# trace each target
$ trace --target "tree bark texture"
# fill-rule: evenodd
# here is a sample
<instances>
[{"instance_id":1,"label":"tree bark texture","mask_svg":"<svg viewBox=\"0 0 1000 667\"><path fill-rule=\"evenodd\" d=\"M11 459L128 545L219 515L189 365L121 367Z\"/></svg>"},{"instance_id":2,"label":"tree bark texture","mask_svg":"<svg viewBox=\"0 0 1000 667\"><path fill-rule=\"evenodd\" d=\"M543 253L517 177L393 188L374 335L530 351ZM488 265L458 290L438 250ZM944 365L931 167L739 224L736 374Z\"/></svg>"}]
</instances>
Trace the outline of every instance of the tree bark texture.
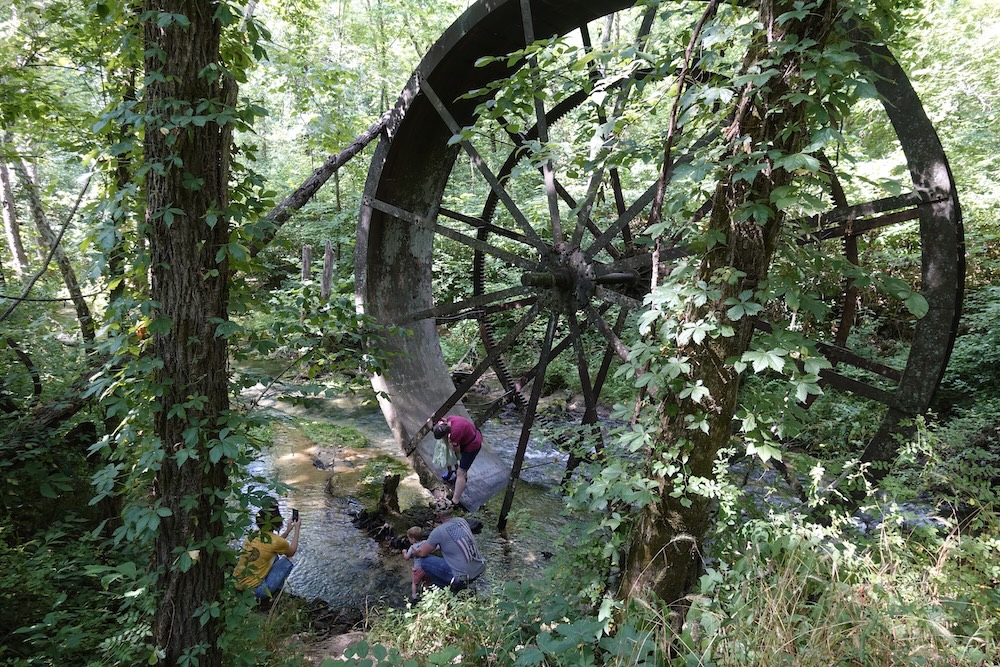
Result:
<instances>
[{"instance_id":1,"label":"tree bark texture","mask_svg":"<svg viewBox=\"0 0 1000 667\"><path fill-rule=\"evenodd\" d=\"M209 452L220 431L219 419L229 410L226 340L215 333L219 322L226 320L230 267L223 251L228 241L226 162L228 130L214 115L225 110L226 93L220 65L220 25L215 18L218 3L201 0L145 0L143 10L150 18L144 23L147 124L144 141L147 198L146 225L152 261L151 297L158 305L157 320L170 325L153 327L153 354L163 365L155 379L162 395L155 417L155 432L165 452L154 482L154 502L171 510L161 521L154 546L159 600L153 631L161 665L176 665L186 656L196 656L201 667L221 665L220 625L214 618L206 623L194 615L199 608L217 601L225 583L227 558L212 542L224 534L223 499L228 488L225 457L212 464ZM193 566L185 572L175 565L179 553L198 551ZM186 24L168 19L168 14L186 17ZM185 118L203 118L206 122L185 122ZM189 457L177 458L182 449Z\"/></svg>"},{"instance_id":2,"label":"tree bark texture","mask_svg":"<svg viewBox=\"0 0 1000 667\"><path fill-rule=\"evenodd\" d=\"M770 206L770 194L776 187L789 184L793 175L768 163L752 182L735 178L735 169L724 172L713 194L710 228L724 234L726 241L704 255L696 278L722 290L721 297L700 307L690 305L683 318L688 321L713 320L733 326L735 336L707 338L699 345L692 342L678 347L677 355L691 358L690 381L701 380L711 395L700 404L668 395L659 405L659 432L654 457L674 443L687 442L681 450L689 456L683 472L672 478L658 478L658 500L642 510L630 543L619 591L621 598L643 597L650 593L682 612L684 596L692 589L701 572L703 541L714 520L710 499L687 490L675 498L671 493L694 478L712 479L717 451L729 442L741 376L727 360L740 357L749 347L753 329L752 317L729 321L726 300L755 287L767 276L785 216L778 209L764 222L739 218L734 213L751 202ZM802 77L803 64L810 55L791 50L775 62L777 45L792 35L817 41L816 49L822 49L834 25L838 0L826 0L803 19L778 24L777 17L793 8L793 0L761 0L759 4L759 29L743 62L744 72L765 58L780 72L761 87L747 85L740 92L731 126L723 128L731 156L747 150L776 150L785 155L801 152L808 136L806 104L786 99L789 91L809 91L809 82ZM733 268L746 274L733 284L717 279L719 271ZM688 417L707 415L708 431L688 428Z\"/></svg>"}]
</instances>

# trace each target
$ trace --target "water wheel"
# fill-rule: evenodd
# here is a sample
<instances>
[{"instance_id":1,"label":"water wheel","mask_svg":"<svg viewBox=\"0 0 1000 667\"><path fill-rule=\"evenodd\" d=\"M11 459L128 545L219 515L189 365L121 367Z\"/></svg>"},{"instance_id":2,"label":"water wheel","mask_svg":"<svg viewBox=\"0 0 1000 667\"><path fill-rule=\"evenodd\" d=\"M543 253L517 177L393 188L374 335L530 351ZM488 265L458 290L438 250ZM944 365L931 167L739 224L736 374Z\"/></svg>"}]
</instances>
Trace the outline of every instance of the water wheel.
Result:
<instances>
[{"instance_id":1,"label":"water wheel","mask_svg":"<svg viewBox=\"0 0 1000 667\"><path fill-rule=\"evenodd\" d=\"M387 373L374 379L389 426L404 449L430 462L434 440L425 437L436 415L466 413L462 398L487 371L494 373L507 391L499 403L514 403L523 414L522 451L536 422L542 379L554 365L574 367L583 395L585 425L597 422L597 406L611 370L629 350L620 337L648 291L653 257L643 237L658 167L643 145L662 145L662 134L651 121L628 116L634 104L664 91L655 85L673 75L640 66L612 80L596 61L569 66L567 52L593 53L592 37L630 26L637 51L654 30L665 30L677 17L705 10L699 1L663 3L672 17L657 22L656 9L636 10L625 0L492 0L471 6L431 49L403 91L371 165L358 228L356 270L358 308L381 321L404 326L413 332L390 341L396 356ZM964 281L963 237L955 186L942 147L905 74L886 47L872 44L856 46L856 52L875 69L882 106L872 122L896 143L902 189L894 194L841 187L854 167L817 152L827 174L826 209L799 221L804 231L798 245L833 244L838 255L854 265L864 265L870 241L891 234L900 256L890 269L926 298L928 312L892 332L906 345L905 362L894 366L855 342L875 335L851 337L852 327L872 308L841 274L844 264L829 262L831 275L816 275L814 288L834 317L811 334L834 366L822 374L823 385L884 405L883 423L864 456L876 462L892 456L892 433L903 419L925 411L944 371L956 333ZM470 475L465 501L475 508L519 474L485 447ZM460 339L470 328L478 332L478 362L457 381L442 351L442 340ZM605 127L601 141L618 146L615 161L588 169L587 155L595 150L593 127ZM434 265L443 256L466 263L467 275L444 284ZM696 155L712 143L709 124L686 142L685 155ZM667 264L692 252L681 242L659 248L659 261ZM505 56L540 40L550 40L521 59ZM704 199L693 202L688 220L704 214ZM517 81L522 70L535 78Z\"/></svg>"}]
</instances>

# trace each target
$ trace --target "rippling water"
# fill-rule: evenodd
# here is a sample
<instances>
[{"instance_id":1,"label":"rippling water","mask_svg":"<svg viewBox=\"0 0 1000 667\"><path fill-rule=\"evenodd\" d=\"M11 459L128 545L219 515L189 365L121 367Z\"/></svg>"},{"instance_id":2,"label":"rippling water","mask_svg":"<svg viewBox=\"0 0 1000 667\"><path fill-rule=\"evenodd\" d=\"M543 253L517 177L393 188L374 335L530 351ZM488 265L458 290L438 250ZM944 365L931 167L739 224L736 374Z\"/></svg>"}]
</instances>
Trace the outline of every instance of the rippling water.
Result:
<instances>
[{"instance_id":1,"label":"rippling water","mask_svg":"<svg viewBox=\"0 0 1000 667\"><path fill-rule=\"evenodd\" d=\"M287 585L290 592L303 598L323 600L332 606L365 607L376 603L401 604L409 594L410 564L394 550L384 548L352 523L352 510L359 507L354 499L364 462L383 453L405 461L378 408L363 406L359 398L325 401L321 409L270 403L270 408L286 415L355 427L369 439L371 447L356 449L311 442L290 420L275 420L275 443L255 467L262 473L294 487L281 505L299 508L302 521L300 544ZM545 554L552 551L552 542L563 523L561 498L555 489L565 468L565 456L542 443L531 442L508 520L507 540L497 534L496 525L504 493L500 493L470 517L480 518L485 527L476 540L487 559L486 586L521 577L545 566ZM511 462L520 436L520 423L492 421L483 428L484 436L499 456ZM399 498L402 509L431 499L412 472L400 481Z\"/></svg>"}]
</instances>

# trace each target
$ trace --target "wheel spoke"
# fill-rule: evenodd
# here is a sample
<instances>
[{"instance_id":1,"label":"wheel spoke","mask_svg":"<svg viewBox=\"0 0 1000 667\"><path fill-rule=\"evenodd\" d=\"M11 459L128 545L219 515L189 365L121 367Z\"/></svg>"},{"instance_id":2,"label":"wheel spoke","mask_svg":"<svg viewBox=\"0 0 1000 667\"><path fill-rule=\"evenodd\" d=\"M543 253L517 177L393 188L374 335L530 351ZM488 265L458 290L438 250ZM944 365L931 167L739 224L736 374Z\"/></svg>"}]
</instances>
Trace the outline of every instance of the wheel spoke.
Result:
<instances>
[{"instance_id":1,"label":"wheel spoke","mask_svg":"<svg viewBox=\"0 0 1000 667\"><path fill-rule=\"evenodd\" d=\"M612 362L615 356L615 348L609 343L605 348L604 355L600 366L594 380L594 390L596 395L600 396ZM628 313L625 309L620 309L618 315L616 322L612 330L617 338L623 329Z\"/></svg>"},{"instance_id":2,"label":"wheel spoke","mask_svg":"<svg viewBox=\"0 0 1000 667\"><path fill-rule=\"evenodd\" d=\"M571 346L573 342L572 336L567 336L552 348L552 352L549 359L555 359ZM537 364L522 375L523 384L526 385L534 381L538 368ZM605 303L595 310L600 317L611 307L611 304Z\"/></svg>"},{"instance_id":3,"label":"wheel spoke","mask_svg":"<svg viewBox=\"0 0 1000 667\"><path fill-rule=\"evenodd\" d=\"M443 216L468 224L477 230L495 234L521 243L527 246L531 245L529 240L524 236L516 232L487 222L482 218L470 216L442 207L439 212Z\"/></svg>"},{"instance_id":4,"label":"wheel spoke","mask_svg":"<svg viewBox=\"0 0 1000 667\"><path fill-rule=\"evenodd\" d=\"M468 140L462 139L460 144L470 157L471 161L490 186L492 190L502 202L521 227L523 231L537 249L543 250L545 245L532 227L530 223L496 177L489 168L481 156ZM454 135L460 135L461 129L441 100L434 91L429 82L425 79L421 83L421 89L440 116Z\"/></svg>"},{"instance_id":5,"label":"wheel spoke","mask_svg":"<svg viewBox=\"0 0 1000 667\"><path fill-rule=\"evenodd\" d=\"M842 363L876 374L887 379L899 382L902 378L902 371L870 359L865 358L841 346L818 342L817 349L830 361L835 364Z\"/></svg>"},{"instance_id":6,"label":"wheel spoke","mask_svg":"<svg viewBox=\"0 0 1000 667\"><path fill-rule=\"evenodd\" d=\"M590 218L590 211L601 181L601 171L599 170L592 176L585 205L581 206L567 189L554 177L551 182L555 192L571 210L576 210L578 220L571 245L578 247L584 226L596 237L600 235L601 231ZM541 141L540 128L537 123L526 133L516 133L509 130L508 124L502 119L498 119L502 128L516 146L498 173L498 180L503 184L522 155L515 149L525 146L529 140L534 139ZM587 99L586 91L578 91L558 103L548 114L554 118L559 118L580 105ZM490 200L485 207L484 220L489 212L493 210L495 202ZM615 258L621 256L620 252L609 245L608 250Z\"/></svg>"},{"instance_id":7,"label":"wheel spoke","mask_svg":"<svg viewBox=\"0 0 1000 667\"><path fill-rule=\"evenodd\" d=\"M638 216L640 212L652 202L656 192L657 186L653 184L633 203L631 207L603 232L586 251L587 260L592 260L594 256L608 245L610 241L621 233L622 229Z\"/></svg>"},{"instance_id":8,"label":"wheel spoke","mask_svg":"<svg viewBox=\"0 0 1000 667\"><path fill-rule=\"evenodd\" d=\"M570 334L576 353L579 379L584 397L585 407L584 423L592 423L587 419L596 419L597 411L597 396L591 383L588 364L589 364L584 348L578 322L575 315L571 315L567 318L570 329Z\"/></svg>"},{"instance_id":9,"label":"wheel spoke","mask_svg":"<svg viewBox=\"0 0 1000 667\"><path fill-rule=\"evenodd\" d=\"M482 306L496 302L504 302L510 298L520 296L529 292L529 288L522 286L518 286L499 291L472 297L459 301L436 305L437 306L410 314L398 321L397 324L405 324L427 318L460 319L466 319L484 314ZM462 312L468 309L467 313Z\"/></svg>"},{"instance_id":10,"label":"wheel spoke","mask_svg":"<svg viewBox=\"0 0 1000 667\"><path fill-rule=\"evenodd\" d=\"M874 360L863 357L852 351L834 344L817 341L816 348L832 365L845 364L897 383L901 382L903 374L901 370L886 365ZM855 378L849 378L831 369L826 369L820 372L820 384L832 386L838 389L851 392L856 394L887 405L891 405L893 392ZM758 330L769 333L775 330L773 325L758 319L754 324Z\"/></svg>"},{"instance_id":11,"label":"wheel spoke","mask_svg":"<svg viewBox=\"0 0 1000 667\"><path fill-rule=\"evenodd\" d=\"M527 270L532 270L536 267L535 263L525 258L497 247L478 239L474 238L391 204L377 199L364 197L363 204L377 210L384 212L397 218L424 228L463 244L481 252L492 255L512 265L518 266Z\"/></svg>"},{"instance_id":12,"label":"wheel spoke","mask_svg":"<svg viewBox=\"0 0 1000 667\"><path fill-rule=\"evenodd\" d=\"M819 375L821 384L826 384L843 391L847 391L880 403L889 406L893 405L893 392L881 389L855 379L845 376L825 368Z\"/></svg>"},{"instance_id":13,"label":"wheel spoke","mask_svg":"<svg viewBox=\"0 0 1000 667\"><path fill-rule=\"evenodd\" d=\"M607 323L603 318L601 313L591 305L588 305L586 309L588 316L588 321L597 326L600 331L614 351L623 361L627 361L629 353L628 349L621 340L618 335Z\"/></svg>"},{"instance_id":14,"label":"wheel spoke","mask_svg":"<svg viewBox=\"0 0 1000 667\"><path fill-rule=\"evenodd\" d=\"M584 399L584 413L581 420L583 426L591 425L590 433L595 439L594 448L595 452L600 452L603 447L603 437L600 427L593 426L598 422L597 403L598 392L591 383L588 364L578 323L575 314L569 316L570 334L576 351L578 372ZM563 480L564 484L568 482L573 472L582 460L578 453L579 444L585 435L581 433L573 437L569 445L569 455Z\"/></svg>"},{"instance_id":15,"label":"wheel spoke","mask_svg":"<svg viewBox=\"0 0 1000 667\"><path fill-rule=\"evenodd\" d=\"M924 199L918 193L912 192L903 195L866 202L862 204L836 208L825 213L799 220L792 223L810 227L816 230L798 239L798 244L803 245L822 240L861 234L861 233L919 218L921 207L933 205L945 201L945 198Z\"/></svg>"},{"instance_id":16,"label":"wheel spoke","mask_svg":"<svg viewBox=\"0 0 1000 667\"><path fill-rule=\"evenodd\" d=\"M563 239L558 200L555 189L553 169L551 159L546 158L541 167L548 204L554 242L561 243ZM544 147L549 142L548 127L543 98L537 93L533 98L539 140ZM531 14L530 0L521 0L520 5L526 48L535 42L535 38ZM544 89L543 83L537 80L537 58L533 57L528 58L529 66L535 71L536 87L540 90Z\"/></svg>"},{"instance_id":17,"label":"wheel spoke","mask_svg":"<svg viewBox=\"0 0 1000 667\"><path fill-rule=\"evenodd\" d=\"M533 384L528 406L525 413L520 438L514 459L507 489L501 510L498 523L498 532L505 534L507 516L510 509L515 489L519 476L534 420L538 402L544 382L537 380ZM544 378L559 317L558 312L552 312L550 316L538 364L538 377Z\"/></svg>"},{"instance_id":18,"label":"wheel spoke","mask_svg":"<svg viewBox=\"0 0 1000 667\"><path fill-rule=\"evenodd\" d=\"M485 372L514 342L527 326L537 318L539 310L537 305L532 307L508 333L501 343L484 358L455 390L414 435L406 445L405 450L408 456L430 431L433 427L469 390L482 376Z\"/></svg>"},{"instance_id":19,"label":"wheel spoke","mask_svg":"<svg viewBox=\"0 0 1000 667\"><path fill-rule=\"evenodd\" d=\"M591 223L590 212L599 190L603 177L604 168L602 164L595 172L588 187L584 205L581 209L581 218ZM611 168L609 176L619 217L624 216L626 209L620 179L617 168ZM652 28L657 9L655 5L646 11L634 42L641 46L647 39ZM618 119L626 105L633 85L634 78L628 78L620 87L621 89L612 116ZM631 231L627 224L620 229L626 248L632 247ZM585 51L592 51L589 33L585 25L580 28ZM572 245L576 247L582 243L584 225L578 225L574 234ZM592 60L588 65L591 82L596 83L601 76ZM609 118L600 104L597 109L598 121L601 126L606 126ZM610 135L601 148L602 153L608 153L613 142ZM588 226L597 238L601 234ZM612 247L608 245L609 252Z\"/></svg>"},{"instance_id":20,"label":"wheel spoke","mask_svg":"<svg viewBox=\"0 0 1000 667\"><path fill-rule=\"evenodd\" d=\"M621 293L611 290L602 286L598 286L595 291L595 296L600 300L607 303L618 305L630 310L635 310L641 307L642 303L638 300Z\"/></svg>"},{"instance_id":21,"label":"wheel spoke","mask_svg":"<svg viewBox=\"0 0 1000 667\"><path fill-rule=\"evenodd\" d=\"M593 203L593 199L588 192L587 202L579 208L577 216L578 220L576 230L571 245L574 247L578 247L585 229L591 231L595 238L601 235L602 231L593 221L590 215ZM570 207L572 209L577 209L578 204L571 194L563 188L557 183L560 194ZM615 259L622 257L622 253L612 245L609 244L606 249ZM601 182L598 179L597 184Z\"/></svg>"}]
</instances>

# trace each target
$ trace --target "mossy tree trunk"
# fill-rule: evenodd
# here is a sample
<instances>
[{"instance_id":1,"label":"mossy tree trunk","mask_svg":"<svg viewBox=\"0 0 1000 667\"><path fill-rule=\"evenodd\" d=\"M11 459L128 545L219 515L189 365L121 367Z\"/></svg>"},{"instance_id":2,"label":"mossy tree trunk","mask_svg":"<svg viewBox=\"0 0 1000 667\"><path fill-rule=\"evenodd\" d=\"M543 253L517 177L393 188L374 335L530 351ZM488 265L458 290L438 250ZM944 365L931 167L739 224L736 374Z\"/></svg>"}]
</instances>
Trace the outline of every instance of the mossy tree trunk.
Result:
<instances>
[{"instance_id":1,"label":"mossy tree trunk","mask_svg":"<svg viewBox=\"0 0 1000 667\"><path fill-rule=\"evenodd\" d=\"M672 477L658 476L658 501L643 508L630 542L619 590L621 598L642 597L650 593L683 611L683 599L700 576L704 540L714 520L710 499L691 490L690 483L699 478L712 479L715 459L720 449L730 441L741 377L730 360L738 359L749 347L753 329L752 317L729 321L727 300L756 287L767 276L785 216L771 204L771 192L792 180L790 172L773 166L773 159L762 156L763 167L752 181L739 179L737 165L726 168L713 194L710 230L726 238L703 257L696 278L719 290L718 297L701 306L689 305L684 317L686 322L709 321L731 325L735 335L679 344L676 355L690 358L689 382L701 382L710 394L699 403L673 395L662 399L658 411L660 429L649 465L678 443L688 462ZM748 85L739 91L732 123L724 129L729 159L753 151L775 151L774 156L800 153L809 136L811 106L802 100L813 86L803 74L814 52L822 49L831 33L842 1L822 0L801 18L778 21L779 16L795 9L793 0L760 0L759 26L743 64L743 71L775 69L764 85ZM810 49L781 49L793 35L816 42ZM762 205L771 211L765 221L746 214L750 206ZM705 423L705 430L689 428L692 420ZM725 275L742 276L730 281L719 279Z\"/></svg>"}]
</instances>

